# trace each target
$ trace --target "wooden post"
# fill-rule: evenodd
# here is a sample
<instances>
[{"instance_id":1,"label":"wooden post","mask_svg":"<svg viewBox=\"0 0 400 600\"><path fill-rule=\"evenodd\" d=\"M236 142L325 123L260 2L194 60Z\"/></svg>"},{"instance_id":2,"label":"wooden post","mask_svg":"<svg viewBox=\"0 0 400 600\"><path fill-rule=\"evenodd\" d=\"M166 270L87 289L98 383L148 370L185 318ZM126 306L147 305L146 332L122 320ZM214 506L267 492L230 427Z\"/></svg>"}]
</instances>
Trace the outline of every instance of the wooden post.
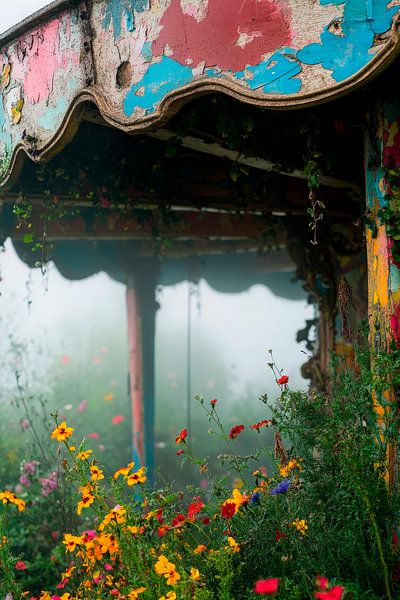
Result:
<instances>
[{"instance_id":1,"label":"wooden post","mask_svg":"<svg viewBox=\"0 0 400 600\"><path fill-rule=\"evenodd\" d=\"M127 308L130 384L130 393L132 409L132 435L134 459L137 465L147 466L149 479L151 479L154 471L154 439L155 417L155 370L154 366L155 358L154 354L155 344L155 319L156 311L155 292L158 275L158 265L155 259L136 259L134 267L129 268L129 274L127 278Z\"/></svg>"},{"instance_id":2,"label":"wooden post","mask_svg":"<svg viewBox=\"0 0 400 600\"><path fill-rule=\"evenodd\" d=\"M368 217L367 228L368 294L371 344L375 351L390 349L390 344L394 341L398 347L400 343L400 265L397 250L399 243L394 240L395 229L400 229L393 221L392 210L399 211L394 202L396 194L396 177L400 183L400 100L377 102L371 111L366 139L366 193ZM388 456L388 482L391 487L394 478L396 459L396 447L390 446ZM378 401L381 399L374 397L377 413L383 416L385 409ZM393 389L386 392L386 401L395 400Z\"/></svg>"},{"instance_id":3,"label":"wooden post","mask_svg":"<svg viewBox=\"0 0 400 600\"><path fill-rule=\"evenodd\" d=\"M143 374L142 351L142 327L139 310L139 305L135 283L132 276L128 277L127 296L127 313L129 356L129 365L130 383L129 388L131 402L132 426L133 457L137 465L145 465L144 450L144 430L143 421L144 417L143 396Z\"/></svg>"}]
</instances>

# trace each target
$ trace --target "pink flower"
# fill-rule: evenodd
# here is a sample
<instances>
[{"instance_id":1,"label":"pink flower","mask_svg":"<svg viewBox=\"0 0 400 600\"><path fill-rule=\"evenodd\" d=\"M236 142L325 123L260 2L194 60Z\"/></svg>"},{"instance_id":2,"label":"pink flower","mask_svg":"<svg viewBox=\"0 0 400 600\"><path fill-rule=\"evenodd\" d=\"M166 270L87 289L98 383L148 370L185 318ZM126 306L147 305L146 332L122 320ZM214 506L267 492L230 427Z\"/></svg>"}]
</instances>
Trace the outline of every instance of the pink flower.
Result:
<instances>
[{"instance_id":1,"label":"pink flower","mask_svg":"<svg viewBox=\"0 0 400 600\"><path fill-rule=\"evenodd\" d=\"M277 381L278 384L281 385L287 384L289 380L289 377L286 375L282 375Z\"/></svg>"},{"instance_id":2,"label":"pink flower","mask_svg":"<svg viewBox=\"0 0 400 600\"><path fill-rule=\"evenodd\" d=\"M274 594L277 592L279 584L279 578L269 578L271 579L257 581L254 588L255 593L260 594Z\"/></svg>"},{"instance_id":3,"label":"pink flower","mask_svg":"<svg viewBox=\"0 0 400 600\"><path fill-rule=\"evenodd\" d=\"M70 362L70 357L68 355L64 355L61 359L61 363L64 365L68 365Z\"/></svg>"},{"instance_id":4,"label":"pink flower","mask_svg":"<svg viewBox=\"0 0 400 600\"><path fill-rule=\"evenodd\" d=\"M105 563L104 566L105 570L110 571L113 569L112 565L111 565L107 563Z\"/></svg>"},{"instance_id":5,"label":"pink flower","mask_svg":"<svg viewBox=\"0 0 400 600\"><path fill-rule=\"evenodd\" d=\"M37 467L40 463L37 461L28 461L23 463L23 472L26 474L34 475L36 472Z\"/></svg>"},{"instance_id":6,"label":"pink flower","mask_svg":"<svg viewBox=\"0 0 400 600\"><path fill-rule=\"evenodd\" d=\"M104 444L99 444L98 447L99 451L104 452L106 448Z\"/></svg>"},{"instance_id":7,"label":"pink flower","mask_svg":"<svg viewBox=\"0 0 400 600\"><path fill-rule=\"evenodd\" d=\"M15 569L20 571L28 569L27 568L27 566L25 562L21 560L18 560L15 565Z\"/></svg>"},{"instance_id":8,"label":"pink flower","mask_svg":"<svg viewBox=\"0 0 400 600\"><path fill-rule=\"evenodd\" d=\"M22 474L19 479L20 484L28 488L30 487L30 481L26 474Z\"/></svg>"},{"instance_id":9,"label":"pink flower","mask_svg":"<svg viewBox=\"0 0 400 600\"><path fill-rule=\"evenodd\" d=\"M113 425L117 425L125 421L125 417L122 415L115 415L112 419L112 423Z\"/></svg>"},{"instance_id":10,"label":"pink flower","mask_svg":"<svg viewBox=\"0 0 400 600\"><path fill-rule=\"evenodd\" d=\"M93 439L98 439L100 438L100 434L97 432L93 432L89 433L87 437Z\"/></svg>"},{"instance_id":11,"label":"pink flower","mask_svg":"<svg viewBox=\"0 0 400 600\"><path fill-rule=\"evenodd\" d=\"M23 493L23 489L22 485L18 484L15 487L15 493L18 494L18 495Z\"/></svg>"},{"instance_id":12,"label":"pink flower","mask_svg":"<svg viewBox=\"0 0 400 600\"><path fill-rule=\"evenodd\" d=\"M20 425L23 431L25 431L29 429L30 425L30 421L26 418L22 419L21 418Z\"/></svg>"},{"instance_id":13,"label":"pink flower","mask_svg":"<svg viewBox=\"0 0 400 600\"><path fill-rule=\"evenodd\" d=\"M78 410L78 413L83 413L86 411L88 404L88 400L85 399L80 402L80 403L77 410Z\"/></svg>"}]
</instances>

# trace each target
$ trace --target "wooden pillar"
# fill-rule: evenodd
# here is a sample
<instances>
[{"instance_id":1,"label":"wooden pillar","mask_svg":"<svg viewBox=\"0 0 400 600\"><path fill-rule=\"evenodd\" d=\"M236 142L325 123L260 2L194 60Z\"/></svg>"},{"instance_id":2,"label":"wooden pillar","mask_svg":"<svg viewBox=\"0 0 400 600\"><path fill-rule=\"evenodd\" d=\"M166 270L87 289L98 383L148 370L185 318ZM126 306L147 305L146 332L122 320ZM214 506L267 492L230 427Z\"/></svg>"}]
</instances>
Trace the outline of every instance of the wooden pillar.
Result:
<instances>
[{"instance_id":1,"label":"wooden pillar","mask_svg":"<svg viewBox=\"0 0 400 600\"><path fill-rule=\"evenodd\" d=\"M367 225L368 293L371 345L375 351L389 350L392 344L400 345L400 241L395 239L400 233L400 225L396 223L400 214L400 206L398 202L400 198L400 100L376 102L370 112L366 138L366 175ZM389 470L388 474L389 486L393 482L396 459L396 449L393 444L388 455ZM385 409L379 404L380 398L374 398L377 412L383 415ZM386 392L386 401L395 400L393 389Z\"/></svg>"},{"instance_id":2,"label":"wooden pillar","mask_svg":"<svg viewBox=\"0 0 400 600\"><path fill-rule=\"evenodd\" d=\"M154 367L155 329L155 320L156 310L155 293L158 269L154 261L145 260L134 266L127 277L127 315L129 354L130 392L132 411L132 431L133 457L137 465L146 466L150 480L154 469L154 435L155 413L155 371Z\"/></svg>"}]
</instances>

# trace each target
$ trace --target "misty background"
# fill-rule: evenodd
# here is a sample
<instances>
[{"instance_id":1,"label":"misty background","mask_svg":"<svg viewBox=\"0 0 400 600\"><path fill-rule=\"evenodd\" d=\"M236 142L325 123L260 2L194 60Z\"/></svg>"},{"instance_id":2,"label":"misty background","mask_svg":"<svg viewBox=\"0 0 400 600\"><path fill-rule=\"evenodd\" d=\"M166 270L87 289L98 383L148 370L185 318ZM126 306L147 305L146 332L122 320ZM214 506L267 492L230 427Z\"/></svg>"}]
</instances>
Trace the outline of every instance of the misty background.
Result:
<instances>
[{"instance_id":1,"label":"misty background","mask_svg":"<svg viewBox=\"0 0 400 600\"><path fill-rule=\"evenodd\" d=\"M50 262L44 276L39 269L29 269L17 256L9 240L0 253L0 402L2 413L0 425L0 451L3 447L3 473L11 480L13 468L19 472L19 463L26 455L21 408L21 393L49 428L53 410L75 427L77 437L85 436L111 470L131 459L131 411L128 393L128 343L124 285L114 281L103 272L81 281L67 281ZM177 432L187 425L188 401L192 412L192 442L199 452L219 449L207 433L208 424L192 397L198 392L208 401L217 397L219 409L228 427L243 422L250 424L266 417L266 408L257 398L267 392L272 398L280 392L266 363L270 360L268 350L273 349L276 361L290 377L291 387L307 387L300 373L301 364L305 362L304 345L296 343L296 332L304 327L305 320L313 318L315 309L306 303L305 292L302 300L290 300L276 296L264 285L255 285L241 294L226 294L217 292L201 279L193 290L191 316L192 341L189 357L187 344L189 283L185 282L172 286L158 288L157 299L160 305L156 319L156 460L170 475L180 477L174 442ZM14 0L0 16L0 33L49 3L43 0ZM237 441L239 451L252 447L255 432L245 431ZM269 432L262 432L269 444Z\"/></svg>"}]
</instances>

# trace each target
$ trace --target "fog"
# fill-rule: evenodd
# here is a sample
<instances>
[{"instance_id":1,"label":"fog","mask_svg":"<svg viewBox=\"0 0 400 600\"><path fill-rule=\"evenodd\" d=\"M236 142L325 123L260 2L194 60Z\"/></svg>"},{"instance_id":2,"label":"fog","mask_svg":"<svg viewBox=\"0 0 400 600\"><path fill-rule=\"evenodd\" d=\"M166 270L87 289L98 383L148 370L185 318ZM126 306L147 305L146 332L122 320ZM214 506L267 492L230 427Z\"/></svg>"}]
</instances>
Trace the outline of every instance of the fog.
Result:
<instances>
[{"instance_id":1,"label":"fog","mask_svg":"<svg viewBox=\"0 0 400 600\"><path fill-rule=\"evenodd\" d=\"M47 0L15 0L11 2L8 0L3 0L2 4L4 4L2 12L0 16L0 34L30 15L34 12L51 3Z\"/></svg>"},{"instance_id":2,"label":"fog","mask_svg":"<svg viewBox=\"0 0 400 600\"><path fill-rule=\"evenodd\" d=\"M56 410L77 428L77 435L99 434L95 443L112 463L121 464L121 457L129 459L131 420L127 381L128 365L125 301L125 286L100 273L80 281L67 281L50 262L44 276L39 269L30 269L19 259L9 239L0 255L1 278L0 291L0 349L1 353L0 400L4 408L12 407L17 394L15 374L18 373L26 394L34 401L39 397L45 398L47 415ZM266 392L277 393L275 380L267 366L269 349L273 349L276 362L289 376L293 387L306 387L299 370L306 359L303 345L296 342L296 331L304 327L304 321L313 317L313 308L303 300L289 300L275 296L266 286L254 285L248 291L237 294L218 293L203 280L195 287L185 282L172 286L158 288L157 297L160 306L156 318L156 434L157 462L161 463L177 432L187 424L188 392L190 397L193 423L198 424L200 417L193 400L194 393L202 394L208 400L216 397L228 423L244 418L258 420L263 406L257 398ZM191 344L188 361L188 293L191 293ZM13 409L2 413L17 426L21 416ZM194 440L201 448L208 445L196 424ZM187 378L189 368L191 374L189 389ZM205 436L208 425L203 418Z\"/></svg>"}]
</instances>

